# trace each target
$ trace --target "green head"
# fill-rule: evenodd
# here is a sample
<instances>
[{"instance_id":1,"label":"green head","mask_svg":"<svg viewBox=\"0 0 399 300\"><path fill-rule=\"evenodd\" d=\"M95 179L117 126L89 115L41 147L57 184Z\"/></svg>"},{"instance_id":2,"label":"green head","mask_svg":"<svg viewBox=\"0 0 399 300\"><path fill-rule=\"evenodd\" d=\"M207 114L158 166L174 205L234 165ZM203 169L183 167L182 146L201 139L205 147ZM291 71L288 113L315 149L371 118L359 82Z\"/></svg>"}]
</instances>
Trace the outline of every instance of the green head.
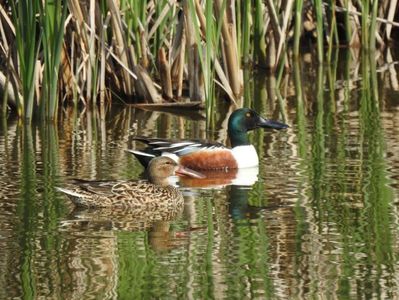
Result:
<instances>
[{"instance_id":1,"label":"green head","mask_svg":"<svg viewBox=\"0 0 399 300\"><path fill-rule=\"evenodd\" d=\"M247 132L253 130L257 128L262 128L283 129L288 127L288 125L277 121L269 120L263 118L257 114L254 110L247 108L242 108L234 111L231 115L228 122L228 133L231 143L232 147L245 145L249 145L249 141L248 139Z\"/></svg>"}]
</instances>

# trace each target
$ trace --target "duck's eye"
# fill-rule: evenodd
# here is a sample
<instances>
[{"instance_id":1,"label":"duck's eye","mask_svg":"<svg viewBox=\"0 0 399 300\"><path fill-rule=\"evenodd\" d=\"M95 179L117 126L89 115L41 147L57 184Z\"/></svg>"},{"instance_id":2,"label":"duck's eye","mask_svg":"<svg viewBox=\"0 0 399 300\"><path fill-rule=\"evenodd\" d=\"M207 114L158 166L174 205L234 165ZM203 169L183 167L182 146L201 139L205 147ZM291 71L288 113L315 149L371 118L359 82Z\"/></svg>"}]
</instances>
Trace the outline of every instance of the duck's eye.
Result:
<instances>
[{"instance_id":1,"label":"duck's eye","mask_svg":"<svg viewBox=\"0 0 399 300\"><path fill-rule=\"evenodd\" d=\"M251 113L249 112L247 112L246 115L247 118L251 117Z\"/></svg>"}]
</instances>

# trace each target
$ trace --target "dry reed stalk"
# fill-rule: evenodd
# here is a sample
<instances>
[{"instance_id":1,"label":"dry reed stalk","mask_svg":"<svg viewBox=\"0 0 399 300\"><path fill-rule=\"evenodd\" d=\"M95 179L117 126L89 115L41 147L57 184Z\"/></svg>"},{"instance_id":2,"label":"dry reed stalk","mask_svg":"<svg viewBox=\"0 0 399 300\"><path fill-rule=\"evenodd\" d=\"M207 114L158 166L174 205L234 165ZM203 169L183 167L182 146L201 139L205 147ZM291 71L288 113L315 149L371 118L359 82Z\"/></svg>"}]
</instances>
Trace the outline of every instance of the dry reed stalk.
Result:
<instances>
[{"instance_id":1,"label":"dry reed stalk","mask_svg":"<svg viewBox=\"0 0 399 300\"><path fill-rule=\"evenodd\" d=\"M266 4L270 18L272 28L272 32L274 37L274 44L277 43L282 35L282 31L280 27L278 18L275 6L274 7L274 2L271 0L267 0L266 3ZM275 59L273 63L275 66L277 63L277 58Z\"/></svg>"},{"instance_id":2,"label":"dry reed stalk","mask_svg":"<svg viewBox=\"0 0 399 300\"><path fill-rule=\"evenodd\" d=\"M70 62L67 51L65 43L63 43L63 48L61 52L61 58L60 62L61 66L61 75L64 86L65 93L68 95L72 95L73 93L73 75Z\"/></svg>"},{"instance_id":3,"label":"dry reed stalk","mask_svg":"<svg viewBox=\"0 0 399 300\"><path fill-rule=\"evenodd\" d=\"M35 87L35 90L37 105L43 100L41 96L41 82L43 82L44 67L41 63L40 60L37 60L35 66L35 73L36 73L34 77L35 79L34 83Z\"/></svg>"},{"instance_id":4,"label":"dry reed stalk","mask_svg":"<svg viewBox=\"0 0 399 300\"><path fill-rule=\"evenodd\" d=\"M148 51L147 38L145 33L144 30L141 30L140 33L140 37L141 55L140 63L144 68L148 68L149 64L148 55L147 56Z\"/></svg>"},{"instance_id":5,"label":"dry reed stalk","mask_svg":"<svg viewBox=\"0 0 399 300\"><path fill-rule=\"evenodd\" d=\"M232 41L232 46L233 44L238 70L240 70L241 70L240 57L239 59L237 45L238 47L237 38L237 29L236 31L237 25L236 16L235 3L236 1L231 0L227 0L227 2L226 17L228 21L229 25L229 31ZM242 80L238 80L240 81L240 85L242 85ZM239 71L239 75L241 72Z\"/></svg>"},{"instance_id":6,"label":"dry reed stalk","mask_svg":"<svg viewBox=\"0 0 399 300\"><path fill-rule=\"evenodd\" d=\"M390 1L389 2L389 7L388 12L387 21L392 22L393 22L397 5L397 0L392 0ZM386 37L388 41L391 39L392 24L390 23L388 23L386 27Z\"/></svg>"},{"instance_id":7,"label":"dry reed stalk","mask_svg":"<svg viewBox=\"0 0 399 300\"><path fill-rule=\"evenodd\" d=\"M3 91L6 90L7 92L8 102L14 107L16 107L16 97L22 98L22 95L18 93L18 95L15 94L14 89L12 85L10 85L9 79L9 75L7 76L2 72L0 70L0 86Z\"/></svg>"},{"instance_id":8,"label":"dry reed stalk","mask_svg":"<svg viewBox=\"0 0 399 300\"><path fill-rule=\"evenodd\" d=\"M85 33L85 19L84 19L82 10L80 4L78 0L69 0L68 3L67 1L69 10L73 16L76 24L75 29L78 36L78 39L80 43L81 50L87 53L88 51L89 44L87 39L87 35Z\"/></svg>"},{"instance_id":9,"label":"dry reed stalk","mask_svg":"<svg viewBox=\"0 0 399 300\"><path fill-rule=\"evenodd\" d=\"M285 43L286 36L286 32L282 28L279 22L279 18L277 14L277 8L272 0L268 0L266 3L268 14L270 18L265 24L265 28L269 42L267 45L268 51L266 65L272 69L276 69L280 59L281 53L277 55L277 49L276 45L281 43ZM284 50L284 59L285 67L289 69L289 61L287 57L287 54ZM267 30L269 22L273 30Z\"/></svg>"},{"instance_id":10,"label":"dry reed stalk","mask_svg":"<svg viewBox=\"0 0 399 300\"><path fill-rule=\"evenodd\" d=\"M126 40L124 36L121 19L119 11L119 8L116 3L112 0L107 0L107 2L112 18L111 16L112 27L115 39L116 52L122 63L126 66L130 66L129 59L127 53L127 47L125 43ZM132 81L130 77L128 72L124 68L120 71L122 72L124 92L129 95L133 95L133 88Z\"/></svg>"},{"instance_id":11,"label":"dry reed stalk","mask_svg":"<svg viewBox=\"0 0 399 300\"><path fill-rule=\"evenodd\" d=\"M171 55L172 66L171 69L171 78L173 87L176 91L177 98L180 98L182 95L183 86L184 64L186 45L185 22L184 14L183 13L177 26L177 30L172 44Z\"/></svg>"},{"instance_id":12,"label":"dry reed stalk","mask_svg":"<svg viewBox=\"0 0 399 300\"><path fill-rule=\"evenodd\" d=\"M220 82L216 81L216 82L226 93L229 97L232 102L235 103L236 103L236 99L227 77L226 76L222 68L218 59L214 59L216 60L214 61L216 74L217 74L220 80Z\"/></svg>"},{"instance_id":13,"label":"dry reed stalk","mask_svg":"<svg viewBox=\"0 0 399 300\"><path fill-rule=\"evenodd\" d=\"M206 19L204 14L203 9L199 1L200 0L195 0L195 6L196 12L200 25L200 27L202 38L205 37L206 33L205 34L206 28Z\"/></svg>"},{"instance_id":14,"label":"dry reed stalk","mask_svg":"<svg viewBox=\"0 0 399 300\"><path fill-rule=\"evenodd\" d=\"M5 56L9 56L10 50L10 45L7 36L11 33L12 36L15 37L15 28L12 22L5 11L1 5L0 8L0 16L1 14L0 21L0 30L1 38L3 42L0 45L2 51ZM10 61L12 65L12 61ZM3 24L4 21L4 26ZM7 32L8 34L5 33Z\"/></svg>"},{"instance_id":15,"label":"dry reed stalk","mask_svg":"<svg viewBox=\"0 0 399 300\"><path fill-rule=\"evenodd\" d=\"M70 62L74 64L75 68L71 65L73 85L72 88L72 93L78 96L86 106L86 98L82 94L84 90L84 86L86 82L86 73L87 73L85 65L89 54L89 39L87 35L84 16L82 9L78 0L70 0L67 2L70 13L73 17L75 28L71 35L72 44L71 51L71 58ZM80 54L79 56L83 58L82 63L75 59L75 47L75 40L77 40L79 46Z\"/></svg>"},{"instance_id":16,"label":"dry reed stalk","mask_svg":"<svg viewBox=\"0 0 399 300\"><path fill-rule=\"evenodd\" d=\"M193 78L193 85L190 87L193 87L193 98L189 97L191 101L198 101L203 102L205 101L204 84L203 72L202 71L199 53L198 54L199 49L197 44L195 44L188 50L192 52L194 72L193 73L194 77Z\"/></svg>"},{"instance_id":17,"label":"dry reed stalk","mask_svg":"<svg viewBox=\"0 0 399 300\"><path fill-rule=\"evenodd\" d=\"M216 56L217 55L211 54L213 53L209 53L206 55L211 55L213 61L215 65L215 70L220 80L220 82L216 80L215 79L215 83L219 85L226 93L229 97L231 101L236 102L236 97L233 92L231 85ZM196 12L198 16L201 26L201 32L203 39L206 35L206 23L205 16L203 10L203 9L199 3L198 0L195 1L196 7ZM236 33L232 34L235 40L236 40ZM235 46L235 51L237 54L237 49ZM213 41L205 41L210 43ZM230 18L233 19L232 15Z\"/></svg>"},{"instance_id":18,"label":"dry reed stalk","mask_svg":"<svg viewBox=\"0 0 399 300\"><path fill-rule=\"evenodd\" d=\"M199 101L204 102L205 98L204 88L200 63L199 55L198 51L198 47L195 40L195 36L194 21L191 15L189 5L186 0L183 5L183 9L185 17L185 24L187 41L186 45L187 51L187 65L188 73L189 91L190 101Z\"/></svg>"},{"instance_id":19,"label":"dry reed stalk","mask_svg":"<svg viewBox=\"0 0 399 300\"><path fill-rule=\"evenodd\" d=\"M162 98L158 92L151 78L148 74L146 70L139 64L133 67L133 72L137 75L137 79L135 83L136 90L139 96L143 98L146 102L156 103L160 103L162 102Z\"/></svg>"},{"instance_id":20,"label":"dry reed stalk","mask_svg":"<svg viewBox=\"0 0 399 300\"><path fill-rule=\"evenodd\" d=\"M276 45L276 41L274 36L273 33L269 32L268 35L269 39L268 48L268 52L266 65L270 68L274 68L276 67L278 62L277 58Z\"/></svg>"},{"instance_id":21,"label":"dry reed stalk","mask_svg":"<svg viewBox=\"0 0 399 300\"><path fill-rule=\"evenodd\" d=\"M291 19L290 16L291 16L294 2L294 0L288 0L286 4L286 6L284 10L283 25L281 29L281 35L279 39L279 43L277 48L276 61L278 63L281 54L283 50L283 46L285 46L285 42L287 37L287 31L289 20Z\"/></svg>"},{"instance_id":22,"label":"dry reed stalk","mask_svg":"<svg viewBox=\"0 0 399 300\"><path fill-rule=\"evenodd\" d=\"M5 97L8 97L7 100L14 108L17 104L17 98L21 99L22 95L18 92L21 90L20 81L18 77L13 58L17 56L16 48L10 47L10 43L7 37L11 34L15 39L15 28L12 22L4 9L0 5L0 31L2 43L0 43L0 47L5 57L7 57L6 71L6 75L3 73L0 74L0 85L2 90L7 92Z\"/></svg>"},{"instance_id":23,"label":"dry reed stalk","mask_svg":"<svg viewBox=\"0 0 399 300\"><path fill-rule=\"evenodd\" d=\"M151 39L152 37L156 32L158 28L164 19L167 15L170 9L176 2L176 0L169 0L168 4L164 6L159 16L155 21L154 25L152 26L150 31L148 34L148 39Z\"/></svg>"},{"instance_id":24,"label":"dry reed stalk","mask_svg":"<svg viewBox=\"0 0 399 300\"><path fill-rule=\"evenodd\" d=\"M216 15L222 18L222 29L221 31L223 39L223 44L222 48L224 61L225 71L229 79L230 85L234 94L236 98L240 97L242 90L242 84L240 78L238 55L236 45L234 45L234 39L232 36L235 26L232 19L228 21L227 16L234 14L232 11L225 13L221 16L222 12L222 4L220 0L215 0L214 4Z\"/></svg>"},{"instance_id":25,"label":"dry reed stalk","mask_svg":"<svg viewBox=\"0 0 399 300\"><path fill-rule=\"evenodd\" d=\"M164 48L160 48L158 52L158 58L159 70L163 95L166 99L170 100L173 99L173 95L171 79L170 66L166 58L166 54Z\"/></svg>"},{"instance_id":26,"label":"dry reed stalk","mask_svg":"<svg viewBox=\"0 0 399 300\"><path fill-rule=\"evenodd\" d=\"M389 73L391 84L392 89L398 92L399 88L398 75L394 65L394 62L391 51L388 47L386 57L387 62L389 65Z\"/></svg>"}]
</instances>

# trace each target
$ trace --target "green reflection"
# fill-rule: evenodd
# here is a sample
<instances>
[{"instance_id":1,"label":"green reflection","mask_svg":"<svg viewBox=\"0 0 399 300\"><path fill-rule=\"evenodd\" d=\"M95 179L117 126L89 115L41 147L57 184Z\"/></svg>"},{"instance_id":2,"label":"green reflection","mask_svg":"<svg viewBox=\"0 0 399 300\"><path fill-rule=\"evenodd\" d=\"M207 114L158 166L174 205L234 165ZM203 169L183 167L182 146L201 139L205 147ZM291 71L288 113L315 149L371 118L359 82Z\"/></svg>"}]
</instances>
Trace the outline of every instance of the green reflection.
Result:
<instances>
[{"instance_id":1,"label":"green reflection","mask_svg":"<svg viewBox=\"0 0 399 300\"><path fill-rule=\"evenodd\" d=\"M363 196L364 208L359 217L359 237L362 242L362 251L367 254L367 258L363 261L366 265L363 276L363 286L366 295L370 295L381 287L373 287L376 283L369 279L372 272L377 272L377 274L382 274L383 269L387 268L392 270L394 262L392 244L392 233L390 229L392 221L391 209L393 200L393 195L392 191L388 186L385 158L385 147L384 132L381 125L381 121L375 60L372 55L363 54L362 59L362 74L363 78L359 113L360 125L360 140L362 165L361 166L362 173L361 180ZM392 286L395 280L394 277L386 278L386 286Z\"/></svg>"},{"instance_id":2,"label":"green reflection","mask_svg":"<svg viewBox=\"0 0 399 300\"><path fill-rule=\"evenodd\" d=\"M20 260L21 272L20 276L23 296L24 299L34 299L36 296L36 278L34 270L34 263L35 241L38 223L37 217L38 211L36 193L36 174L34 141L33 139L32 128L29 126L20 127L20 134L22 135L21 184L21 197L17 205L17 213L20 219L20 223L18 227L19 244L21 248Z\"/></svg>"}]
</instances>

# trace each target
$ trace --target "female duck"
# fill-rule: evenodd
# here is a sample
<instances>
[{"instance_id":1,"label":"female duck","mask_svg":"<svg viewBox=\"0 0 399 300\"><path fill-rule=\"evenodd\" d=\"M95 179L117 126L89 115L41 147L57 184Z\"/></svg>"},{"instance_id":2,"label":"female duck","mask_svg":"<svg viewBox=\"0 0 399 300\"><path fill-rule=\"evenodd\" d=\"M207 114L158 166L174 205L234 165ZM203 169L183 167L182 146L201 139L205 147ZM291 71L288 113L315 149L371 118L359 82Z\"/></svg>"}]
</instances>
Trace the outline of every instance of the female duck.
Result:
<instances>
[{"instance_id":1,"label":"female duck","mask_svg":"<svg viewBox=\"0 0 399 300\"><path fill-rule=\"evenodd\" d=\"M101 208L110 207L153 210L172 208L183 203L183 197L181 193L177 188L170 185L167 178L175 174L193 176L200 176L198 173L183 167L178 167L176 162L172 159L167 157L158 157L150 160L147 170L149 181L134 181L130 180L120 181L85 181L77 180L76 184L67 186L69 188L56 188L60 191L66 194L76 206Z\"/></svg>"},{"instance_id":2,"label":"female duck","mask_svg":"<svg viewBox=\"0 0 399 300\"><path fill-rule=\"evenodd\" d=\"M159 156L168 156L176 160L179 164L194 170L211 170L234 169L254 167L258 166L259 162L258 156L255 147L249 143L247 132L259 128L283 129L289 127L286 124L276 121L264 119L251 109L245 108L234 111L231 115L228 122L228 134L232 148L229 148L219 143L206 142L198 140L192 140L176 141L164 139L140 137L133 138L144 143L148 146L142 151L130 150L126 151L133 153L143 166L147 166L149 161L154 157Z\"/></svg>"}]
</instances>

